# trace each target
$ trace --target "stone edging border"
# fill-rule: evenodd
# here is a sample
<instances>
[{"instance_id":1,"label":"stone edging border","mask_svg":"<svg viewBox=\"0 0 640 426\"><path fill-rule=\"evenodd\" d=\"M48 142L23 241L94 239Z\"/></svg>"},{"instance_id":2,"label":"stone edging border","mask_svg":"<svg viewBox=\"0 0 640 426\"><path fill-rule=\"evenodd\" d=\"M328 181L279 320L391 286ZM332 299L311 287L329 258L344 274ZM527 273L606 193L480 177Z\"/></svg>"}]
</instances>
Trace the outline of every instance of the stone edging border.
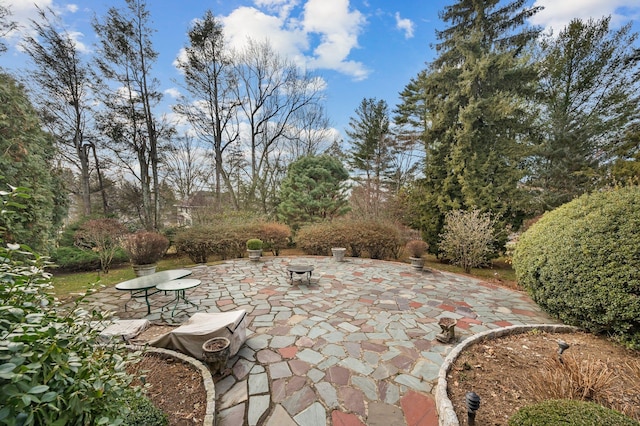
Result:
<instances>
[{"instance_id":1,"label":"stone edging border","mask_svg":"<svg viewBox=\"0 0 640 426\"><path fill-rule=\"evenodd\" d=\"M489 330L469 337L452 349L445 359L439 370L438 379L435 391L435 397L436 407L438 414L440 426L460 426L459 421L454 411L453 406L447 394L447 376L453 364L463 350L472 345L482 341L514 334L518 334L536 329L544 332L561 333L569 333L579 331L577 327L553 324L538 324L534 325L518 325Z\"/></svg>"},{"instance_id":2,"label":"stone edging border","mask_svg":"<svg viewBox=\"0 0 640 426\"><path fill-rule=\"evenodd\" d=\"M200 372L202 377L204 386L206 391L206 397L207 403L205 411L205 416L203 422L203 426L215 426L216 421L215 410L215 386L210 372L207 366L202 362L194 358L176 351L166 349L147 346L135 345L127 345L128 350L141 351L145 353L152 353L159 354L176 358L186 363L190 364Z\"/></svg>"}]
</instances>

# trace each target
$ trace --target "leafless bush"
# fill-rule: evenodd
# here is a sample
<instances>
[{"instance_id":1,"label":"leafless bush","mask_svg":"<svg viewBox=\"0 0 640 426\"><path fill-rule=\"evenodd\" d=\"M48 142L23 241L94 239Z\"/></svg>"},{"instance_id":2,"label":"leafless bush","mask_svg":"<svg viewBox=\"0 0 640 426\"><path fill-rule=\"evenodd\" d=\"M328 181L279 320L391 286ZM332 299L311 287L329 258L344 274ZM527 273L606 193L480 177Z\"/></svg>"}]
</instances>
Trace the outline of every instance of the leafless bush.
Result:
<instances>
[{"instance_id":1,"label":"leafless bush","mask_svg":"<svg viewBox=\"0 0 640 426\"><path fill-rule=\"evenodd\" d=\"M163 235L157 232L145 231L138 231L138 232L124 236L121 243L124 250L128 253L131 262L135 265L139 265L154 264L164 256L169 246L169 240Z\"/></svg>"},{"instance_id":2,"label":"leafless bush","mask_svg":"<svg viewBox=\"0 0 640 426\"><path fill-rule=\"evenodd\" d=\"M120 237L126 232L126 228L115 219L107 218L86 221L75 234L75 244L79 247L92 249L98 253L100 259L101 269L104 274L108 273L111 263L116 252L120 245Z\"/></svg>"},{"instance_id":3,"label":"leafless bush","mask_svg":"<svg viewBox=\"0 0 640 426\"><path fill-rule=\"evenodd\" d=\"M495 236L494 232L495 220L487 213L482 213L478 210L467 211L456 210L448 212L445 218L444 230L440 237L440 248L448 259L454 264L463 268L465 272L469 273L473 267L477 267L486 264L494 253Z\"/></svg>"}]
</instances>

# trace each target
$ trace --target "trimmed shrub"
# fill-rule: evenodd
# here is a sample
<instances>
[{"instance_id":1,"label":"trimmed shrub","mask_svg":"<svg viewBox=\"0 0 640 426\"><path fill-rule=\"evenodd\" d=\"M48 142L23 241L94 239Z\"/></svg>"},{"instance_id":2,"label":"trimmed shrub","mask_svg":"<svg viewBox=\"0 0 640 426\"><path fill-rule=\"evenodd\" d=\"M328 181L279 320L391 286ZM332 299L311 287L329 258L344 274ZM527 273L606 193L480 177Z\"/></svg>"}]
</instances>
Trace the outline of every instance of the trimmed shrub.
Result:
<instances>
[{"instance_id":1,"label":"trimmed shrub","mask_svg":"<svg viewBox=\"0 0 640 426\"><path fill-rule=\"evenodd\" d=\"M640 267L638 252L640 245L640 187L628 187L622 189L585 195L546 214L520 237L514 254L513 263L519 283L544 310L568 324L575 325L595 333L604 333L616 336L632 346L640 347Z\"/></svg>"},{"instance_id":2,"label":"trimmed shrub","mask_svg":"<svg viewBox=\"0 0 640 426\"><path fill-rule=\"evenodd\" d=\"M521 408L516 414L509 418L508 426L555 426L559 425L576 426L640 426L640 423L626 416L619 412L591 402L568 400L548 400Z\"/></svg>"},{"instance_id":3,"label":"trimmed shrub","mask_svg":"<svg viewBox=\"0 0 640 426\"><path fill-rule=\"evenodd\" d=\"M139 395L135 392L130 390L125 393L125 399L123 403L130 407L131 411L130 415L126 419L124 425L136 426L140 425L149 426L163 426L168 424L168 420L167 415L154 405L148 397L144 395Z\"/></svg>"},{"instance_id":4,"label":"trimmed shrub","mask_svg":"<svg viewBox=\"0 0 640 426\"><path fill-rule=\"evenodd\" d=\"M262 250L263 246L263 241L259 239L253 238L248 240L247 239L246 246L248 250Z\"/></svg>"},{"instance_id":5,"label":"trimmed shrub","mask_svg":"<svg viewBox=\"0 0 640 426\"><path fill-rule=\"evenodd\" d=\"M287 225L275 222L266 222L260 224L260 228L257 235L264 243L264 250L271 250L274 255L278 256L280 251L288 246L291 238L291 229Z\"/></svg>"},{"instance_id":6,"label":"trimmed shrub","mask_svg":"<svg viewBox=\"0 0 640 426\"><path fill-rule=\"evenodd\" d=\"M97 252L90 250L81 249L77 247L60 247L51 251L49 255L57 270L67 272L93 271L100 268L100 259ZM127 263L129 260L129 255L119 247L115 252L110 265Z\"/></svg>"},{"instance_id":7,"label":"trimmed shrub","mask_svg":"<svg viewBox=\"0 0 640 426\"><path fill-rule=\"evenodd\" d=\"M209 256L213 254L213 246L209 232L210 228L200 227L194 227L182 230L176 234L175 241L176 249L178 253L186 254L193 262L198 264L207 262Z\"/></svg>"},{"instance_id":8,"label":"trimmed shrub","mask_svg":"<svg viewBox=\"0 0 640 426\"><path fill-rule=\"evenodd\" d=\"M405 249L410 257L417 258L421 258L426 252L428 248L428 244L422 240L411 240L405 245Z\"/></svg>"},{"instance_id":9,"label":"trimmed shrub","mask_svg":"<svg viewBox=\"0 0 640 426\"><path fill-rule=\"evenodd\" d=\"M296 246L302 250L306 254L327 256L331 254L331 247L344 247L349 250L348 236L344 234L342 222L324 222L305 226L298 231L295 240Z\"/></svg>"},{"instance_id":10,"label":"trimmed shrub","mask_svg":"<svg viewBox=\"0 0 640 426\"><path fill-rule=\"evenodd\" d=\"M88 250L84 250L77 247L60 247L50 252L51 261L55 263L60 270L69 271L85 271L94 270L100 268L100 260L99 256L96 252Z\"/></svg>"},{"instance_id":11,"label":"trimmed shrub","mask_svg":"<svg viewBox=\"0 0 640 426\"><path fill-rule=\"evenodd\" d=\"M138 232L124 236L121 243L123 249L128 253L131 263L135 265L143 265L154 264L163 257L169 246L169 240L163 235L157 232L139 231Z\"/></svg>"},{"instance_id":12,"label":"trimmed shrub","mask_svg":"<svg viewBox=\"0 0 640 426\"><path fill-rule=\"evenodd\" d=\"M345 247L351 256L358 257L365 254L374 259L397 259L403 246L401 234L395 225L387 223L367 220L339 220L337 221L319 223L301 228L296 237L296 243L306 254L317 255L331 255L331 247Z\"/></svg>"}]
</instances>

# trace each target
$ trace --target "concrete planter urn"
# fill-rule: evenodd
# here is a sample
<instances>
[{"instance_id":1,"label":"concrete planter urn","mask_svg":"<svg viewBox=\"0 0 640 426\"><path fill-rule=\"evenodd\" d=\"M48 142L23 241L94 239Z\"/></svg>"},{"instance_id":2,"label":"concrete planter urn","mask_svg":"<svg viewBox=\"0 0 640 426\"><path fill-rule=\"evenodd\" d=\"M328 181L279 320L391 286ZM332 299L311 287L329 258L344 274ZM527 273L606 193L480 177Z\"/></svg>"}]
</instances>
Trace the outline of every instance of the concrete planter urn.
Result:
<instances>
[{"instance_id":1,"label":"concrete planter urn","mask_svg":"<svg viewBox=\"0 0 640 426\"><path fill-rule=\"evenodd\" d=\"M419 270L423 269L424 265L425 262L423 258L419 258L411 257L409 259L412 267Z\"/></svg>"},{"instance_id":2,"label":"concrete planter urn","mask_svg":"<svg viewBox=\"0 0 640 426\"><path fill-rule=\"evenodd\" d=\"M213 374L217 373L221 374L226 366L230 353L230 340L225 337L215 337L203 343L202 347L203 353L203 361L209 366L210 370Z\"/></svg>"},{"instance_id":3,"label":"concrete planter urn","mask_svg":"<svg viewBox=\"0 0 640 426\"><path fill-rule=\"evenodd\" d=\"M157 264L158 263L154 263L150 264L140 264L142 265L133 264L132 267L137 278L138 277L150 275L156 272Z\"/></svg>"},{"instance_id":4,"label":"concrete planter urn","mask_svg":"<svg viewBox=\"0 0 640 426\"><path fill-rule=\"evenodd\" d=\"M333 256L334 260L337 262L344 262L345 252L346 254L346 248L342 248L336 247L331 249Z\"/></svg>"},{"instance_id":5,"label":"concrete planter urn","mask_svg":"<svg viewBox=\"0 0 640 426\"><path fill-rule=\"evenodd\" d=\"M249 257L250 261L259 261L261 257L262 253L263 245L263 241L259 239L249 239L246 244Z\"/></svg>"}]
</instances>

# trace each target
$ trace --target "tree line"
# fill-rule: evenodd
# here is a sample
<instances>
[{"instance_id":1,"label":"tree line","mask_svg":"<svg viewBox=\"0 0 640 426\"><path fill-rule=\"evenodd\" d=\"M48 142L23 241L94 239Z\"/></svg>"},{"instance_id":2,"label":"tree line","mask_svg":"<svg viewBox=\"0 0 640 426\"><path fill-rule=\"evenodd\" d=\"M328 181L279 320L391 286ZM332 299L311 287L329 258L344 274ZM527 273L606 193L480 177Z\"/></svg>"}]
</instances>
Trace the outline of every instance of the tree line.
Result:
<instances>
[{"instance_id":1,"label":"tree line","mask_svg":"<svg viewBox=\"0 0 640 426\"><path fill-rule=\"evenodd\" d=\"M437 31L436 58L406 84L394 109L374 96L363 99L348 123L346 150L332 134L322 98L322 81L275 52L268 41L249 40L241 51L226 46L223 26L210 10L193 24L177 62L183 94L172 108L191 129L187 132L156 113L162 97L153 69L158 55L151 42L154 30L145 0L126 0L125 8L113 8L92 23L99 40L92 58L81 53L64 25L51 10L41 10L32 23L35 33L22 43L33 62L27 80L41 122L55 147L54 158L69 168L65 188L80 197L83 214L115 214L135 220L146 229L161 228L164 208L176 203L211 204L211 209L255 210L295 224L345 213L347 197L352 216L392 219L421 230L432 250L436 250L447 211L477 209L495 217L498 228L516 230L527 220L583 194L612 184L637 183L640 130L640 50L630 24L613 30L610 17L585 21L575 19L557 34L544 34L527 23L541 8L526 6L526 0L508 2L457 0L439 14L446 28ZM0 34L13 28L7 8L2 8ZM212 194L208 202L198 197L205 189Z\"/></svg>"}]
</instances>

